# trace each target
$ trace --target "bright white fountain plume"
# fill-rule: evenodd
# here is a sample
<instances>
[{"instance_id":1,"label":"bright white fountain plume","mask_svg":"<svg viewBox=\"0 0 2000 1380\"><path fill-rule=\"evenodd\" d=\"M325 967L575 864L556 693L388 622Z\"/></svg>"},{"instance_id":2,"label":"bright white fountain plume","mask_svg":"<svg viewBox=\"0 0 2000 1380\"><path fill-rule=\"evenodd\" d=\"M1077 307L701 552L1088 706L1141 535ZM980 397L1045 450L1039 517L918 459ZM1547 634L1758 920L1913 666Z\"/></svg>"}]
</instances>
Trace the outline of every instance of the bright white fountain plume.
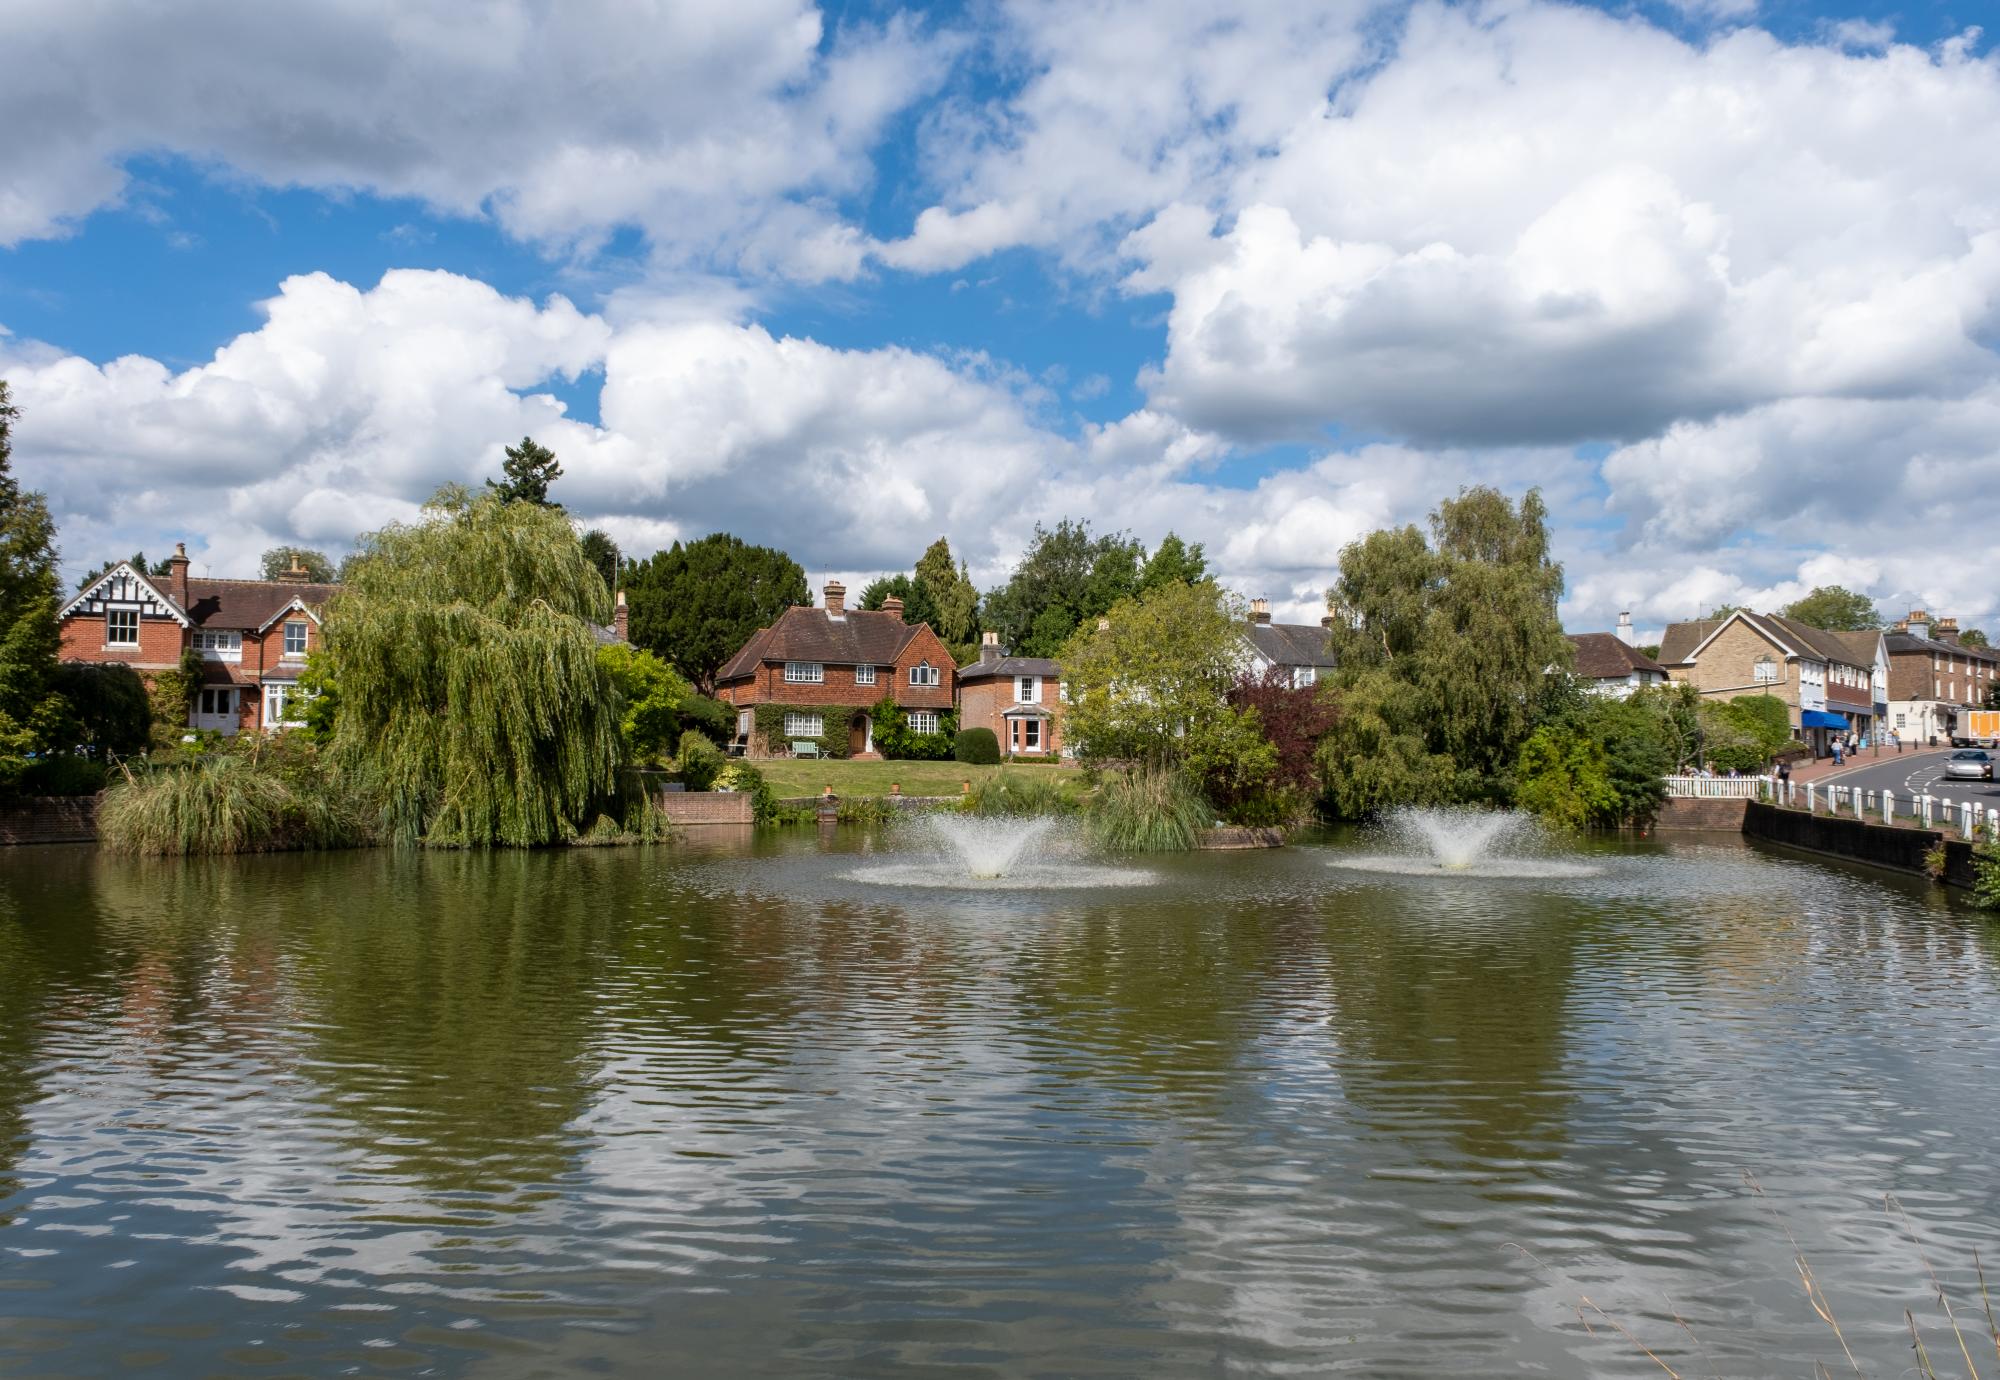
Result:
<instances>
[{"instance_id":1,"label":"bright white fountain plume","mask_svg":"<svg viewBox=\"0 0 2000 1380\"><path fill-rule=\"evenodd\" d=\"M982 880L998 879L1014 870L1024 854L1054 828L1055 820L1049 817L1029 818L977 818L938 816L929 821L931 832L957 854L971 878Z\"/></svg>"},{"instance_id":2,"label":"bright white fountain plume","mask_svg":"<svg viewBox=\"0 0 2000 1380\"><path fill-rule=\"evenodd\" d=\"M882 885L928 888L1015 891L1145 885L1157 880L1152 872L1099 865L1078 859L1078 840L1064 822L1052 817L1000 816L973 817L939 812L899 827L888 836L903 859L863 867L848 875L851 879ZM903 853L906 841L918 846Z\"/></svg>"},{"instance_id":3,"label":"bright white fountain plume","mask_svg":"<svg viewBox=\"0 0 2000 1380\"><path fill-rule=\"evenodd\" d=\"M1383 821L1379 838L1397 848L1396 852L1343 855L1332 860L1332 865L1346 869L1407 875L1455 875L1475 877L1563 878L1595 875L1594 867L1549 856L1551 839L1534 817L1522 811L1463 808L1404 808L1392 811Z\"/></svg>"}]
</instances>

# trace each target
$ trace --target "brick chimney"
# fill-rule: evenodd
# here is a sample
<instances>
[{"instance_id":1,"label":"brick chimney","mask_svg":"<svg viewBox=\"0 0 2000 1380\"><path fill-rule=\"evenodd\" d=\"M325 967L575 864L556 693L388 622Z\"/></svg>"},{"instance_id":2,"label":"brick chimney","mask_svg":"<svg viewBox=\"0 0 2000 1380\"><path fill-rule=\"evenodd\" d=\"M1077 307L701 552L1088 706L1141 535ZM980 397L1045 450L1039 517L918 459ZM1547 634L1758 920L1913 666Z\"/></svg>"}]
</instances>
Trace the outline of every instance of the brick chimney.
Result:
<instances>
[{"instance_id":1,"label":"brick chimney","mask_svg":"<svg viewBox=\"0 0 2000 1380\"><path fill-rule=\"evenodd\" d=\"M280 582L299 583L307 583L310 579L310 574L303 566L298 556L294 552L290 567L283 572L277 577Z\"/></svg>"},{"instance_id":2,"label":"brick chimney","mask_svg":"<svg viewBox=\"0 0 2000 1380\"><path fill-rule=\"evenodd\" d=\"M881 607L883 612L892 614L900 618L904 609L904 602L900 597L890 596L884 599Z\"/></svg>"},{"instance_id":3,"label":"brick chimney","mask_svg":"<svg viewBox=\"0 0 2000 1380\"><path fill-rule=\"evenodd\" d=\"M615 597L614 616L613 625L618 642L629 642L628 623L629 614L626 595L623 590L619 590Z\"/></svg>"},{"instance_id":4,"label":"brick chimney","mask_svg":"<svg viewBox=\"0 0 2000 1380\"><path fill-rule=\"evenodd\" d=\"M1616 635L1621 642L1629 647L1635 645L1635 631L1629 611L1621 611L1616 630Z\"/></svg>"},{"instance_id":5,"label":"brick chimney","mask_svg":"<svg viewBox=\"0 0 2000 1380\"><path fill-rule=\"evenodd\" d=\"M829 618L840 620L845 618L844 600L845 592L844 584L836 580L829 580L823 587L824 608Z\"/></svg>"},{"instance_id":6,"label":"brick chimney","mask_svg":"<svg viewBox=\"0 0 2000 1380\"><path fill-rule=\"evenodd\" d=\"M981 664L991 664L1004 658L1006 654L1005 649L1001 647L997 631L988 630L983 633L979 659Z\"/></svg>"},{"instance_id":7,"label":"brick chimney","mask_svg":"<svg viewBox=\"0 0 2000 1380\"><path fill-rule=\"evenodd\" d=\"M1324 630L1331 631L1334 625L1335 620L1332 614L1326 614L1320 620L1320 625Z\"/></svg>"},{"instance_id":8,"label":"brick chimney","mask_svg":"<svg viewBox=\"0 0 2000 1380\"><path fill-rule=\"evenodd\" d=\"M1912 636L1923 639L1928 639L1930 635L1930 618L1926 611L1914 608L1903 622L1903 628Z\"/></svg>"},{"instance_id":9,"label":"brick chimney","mask_svg":"<svg viewBox=\"0 0 2000 1380\"><path fill-rule=\"evenodd\" d=\"M1932 636L1938 641L1952 645L1959 644L1960 631L1955 617L1940 617L1935 620Z\"/></svg>"},{"instance_id":10,"label":"brick chimney","mask_svg":"<svg viewBox=\"0 0 2000 1380\"><path fill-rule=\"evenodd\" d=\"M189 607L188 579L189 559L185 550L185 542L177 542L174 554L167 562L168 572L166 592L184 612Z\"/></svg>"},{"instance_id":11,"label":"brick chimney","mask_svg":"<svg viewBox=\"0 0 2000 1380\"><path fill-rule=\"evenodd\" d=\"M1271 620L1269 601L1265 598L1257 598L1252 600L1250 606L1249 621L1253 624L1269 624Z\"/></svg>"}]
</instances>

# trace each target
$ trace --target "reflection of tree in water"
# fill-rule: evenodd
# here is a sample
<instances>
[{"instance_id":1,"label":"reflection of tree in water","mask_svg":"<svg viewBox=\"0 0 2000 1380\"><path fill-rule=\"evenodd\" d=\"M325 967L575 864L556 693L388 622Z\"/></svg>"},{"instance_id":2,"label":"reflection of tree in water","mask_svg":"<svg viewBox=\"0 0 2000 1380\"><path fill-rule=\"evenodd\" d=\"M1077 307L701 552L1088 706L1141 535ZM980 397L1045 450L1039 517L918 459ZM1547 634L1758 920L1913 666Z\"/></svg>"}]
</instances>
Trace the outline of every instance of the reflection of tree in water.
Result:
<instances>
[{"instance_id":1,"label":"reflection of tree in water","mask_svg":"<svg viewBox=\"0 0 2000 1380\"><path fill-rule=\"evenodd\" d=\"M1566 1042L1566 1012L1588 914L1549 895L1488 893L1455 908L1429 887L1351 891L1330 902L1322 940L1333 996L1331 1020L1341 1045L1339 1060L1345 1095L1362 1115L1405 1137L1448 1135L1464 1153L1483 1159L1540 1158L1560 1153L1570 1093L1562 1076Z\"/></svg>"},{"instance_id":2,"label":"reflection of tree in water","mask_svg":"<svg viewBox=\"0 0 2000 1380\"><path fill-rule=\"evenodd\" d=\"M564 1130L588 1102L597 1066L590 1048L597 1021L594 993L607 959L607 936L628 903L620 894L616 868L581 876L568 853L381 853L325 858L302 868L286 900L289 957L304 1025L304 1071L344 1122L362 1135L371 1160L434 1190L510 1194L551 1184L568 1167L572 1146Z\"/></svg>"}]
</instances>

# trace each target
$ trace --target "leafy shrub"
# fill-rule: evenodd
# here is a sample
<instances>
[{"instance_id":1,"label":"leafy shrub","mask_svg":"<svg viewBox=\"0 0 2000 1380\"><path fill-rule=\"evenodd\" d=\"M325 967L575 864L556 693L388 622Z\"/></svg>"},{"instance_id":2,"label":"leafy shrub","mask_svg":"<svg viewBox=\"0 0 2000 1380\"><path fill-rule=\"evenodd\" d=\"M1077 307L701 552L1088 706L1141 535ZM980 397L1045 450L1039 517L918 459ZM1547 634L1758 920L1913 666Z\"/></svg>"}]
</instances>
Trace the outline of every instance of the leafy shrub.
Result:
<instances>
[{"instance_id":1,"label":"leafy shrub","mask_svg":"<svg viewBox=\"0 0 2000 1380\"><path fill-rule=\"evenodd\" d=\"M44 757L28 763L20 778L19 789L23 794L34 796L77 796L92 795L103 789L108 777L107 767L84 756L63 754Z\"/></svg>"},{"instance_id":2,"label":"leafy shrub","mask_svg":"<svg viewBox=\"0 0 2000 1380\"><path fill-rule=\"evenodd\" d=\"M692 695L684 699L680 707L680 716L684 726L698 729L719 747L727 747L734 739L736 728L736 712L733 707L721 701L704 696Z\"/></svg>"},{"instance_id":3,"label":"leafy shrub","mask_svg":"<svg viewBox=\"0 0 2000 1380\"><path fill-rule=\"evenodd\" d=\"M1062 789L1061 780L1048 775L1027 775L1005 772L992 775L974 784L959 806L962 811L981 816L1030 816L1072 814L1079 808L1075 799Z\"/></svg>"},{"instance_id":4,"label":"leafy shrub","mask_svg":"<svg viewBox=\"0 0 2000 1380\"><path fill-rule=\"evenodd\" d=\"M956 712L948 710L938 711L939 732L931 734L915 734L908 728L907 713L896 705L892 696L884 696L871 710L873 743L876 751L889 760L919 760L940 761L949 760L953 754L956 726Z\"/></svg>"},{"instance_id":5,"label":"leafy shrub","mask_svg":"<svg viewBox=\"0 0 2000 1380\"><path fill-rule=\"evenodd\" d=\"M68 706L75 733L75 744L100 761L111 756L124 756L144 750L150 739L152 708L145 682L130 666L117 663L66 662L57 665L54 688Z\"/></svg>"},{"instance_id":6,"label":"leafy shrub","mask_svg":"<svg viewBox=\"0 0 2000 1380\"><path fill-rule=\"evenodd\" d=\"M898 809L879 796L855 796L840 798L836 806L837 822L876 825L891 823L900 817Z\"/></svg>"},{"instance_id":7,"label":"leafy shrub","mask_svg":"<svg viewBox=\"0 0 2000 1380\"><path fill-rule=\"evenodd\" d=\"M1517 768L1516 803L1558 827L1579 831L1594 824L1615 821L1618 803L1604 746L1598 739L1559 727L1547 726L1537 729L1522 745Z\"/></svg>"},{"instance_id":8,"label":"leafy shrub","mask_svg":"<svg viewBox=\"0 0 2000 1380\"><path fill-rule=\"evenodd\" d=\"M723 754L706 735L695 729L689 729L681 735L677 763L680 779L688 791L709 791L728 763Z\"/></svg>"},{"instance_id":9,"label":"leafy shrub","mask_svg":"<svg viewBox=\"0 0 2000 1380\"><path fill-rule=\"evenodd\" d=\"M669 664L649 652L626 643L615 643L598 647L597 659L619 691L624 706L619 729L627 763L645 765L657 762L681 735L681 705L693 695L692 688Z\"/></svg>"},{"instance_id":10,"label":"leafy shrub","mask_svg":"<svg viewBox=\"0 0 2000 1380\"><path fill-rule=\"evenodd\" d=\"M961 763L977 765L994 765L1000 762L1000 750L997 735L989 728L977 727L958 731L954 743L954 759Z\"/></svg>"},{"instance_id":11,"label":"leafy shrub","mask_svg":"<svg viewBox=\"0 0 2000 1380\"><path fill-rule=\"evenodd\" d=\"M1988 909L2000 909L2000 846L1981 844L1973 850L1973 868L1974 876L1973 899L1976 905Z\"/></svg>"},{"instance_id":12,"label":"leafy shrub","mask_svg":"<svg viewBox=\"0 0 2000 1380\"><path fill-rule=\"evenodd\" d=\"M289 780L284 765L252 753L225 753L205 755L187 766L120 775L107 790L97 816L103 845L119 852L166 855L223 854L358 846L367 839L357 808L321 774Z\"/></svg>"},{"instance_id":13,"label":"leafy shrub","mask_svg":"<svg viewBox=\"0 0 2000 1380\"><path fill-rule=\"evenodd\" d=\"M1107 775L1084 818L1093 840L1101 847L1117 851L1152 852L1191 851L1196 845L1200 832L1212 824L1215 816L1208 802L1185 774L1167 769L1142 767Z\"/></svg>"},{"instance_id":14,"label":"leafy shrub","mask_svg":"<svg viewBox=\"0 0 2000 1380\"><path fill-rule=\"evenodd\" d=\"M754 824L764 826L796 822L814 817L811 811L782 805L763 774L741 758L727 761L715 784L717 788L751 795Z\"/></svg>"}]
</instances>

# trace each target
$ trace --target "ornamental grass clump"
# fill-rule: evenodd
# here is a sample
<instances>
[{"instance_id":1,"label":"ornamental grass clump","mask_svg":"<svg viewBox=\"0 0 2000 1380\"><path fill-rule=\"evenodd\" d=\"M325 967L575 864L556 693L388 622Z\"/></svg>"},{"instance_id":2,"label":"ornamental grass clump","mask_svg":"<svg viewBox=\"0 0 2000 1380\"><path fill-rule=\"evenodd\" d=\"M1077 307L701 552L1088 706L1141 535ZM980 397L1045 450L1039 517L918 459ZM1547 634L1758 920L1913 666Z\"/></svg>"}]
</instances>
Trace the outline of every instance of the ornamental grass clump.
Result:
<instances>
[{"instance_id":1,"label":"ornamental grass clump","mask_svg":"<svg viewBox=\"0 0 2000 1380\"><path fill-rule=\"evenodd\" d=\"M98 809L98 828L103 846L125 854L204 855L354 847L369 841L359 810L329 781L289 779L276 765L249 754L220 754L198 758L186 765L135 774L123 771L106 791Z\"/></svg>"},{"instance_id":2,"label":"ornamental grass clump","mask_svg":"<svg viewBox=\"0 0 2000 1380\"><path fill-rule=\"evenodd\" d=\"M1135 852L1183 852L1195 849L1201 832L1215 823L1213 809L1190 779L1183 773L1161 768L1139 767L1107 775L1086 814L1085 823L1093 842L1107 850Z\"/></svg>"},{"instance_id":3,"label":"ornamental grass clump","mask_svg":"<svg viewBox=\"0 0 2000 1380\"><path fill-rule=\"evenodd\" d=\"M959 807L963 812L983 817L1064 815L1075 813L1078 807L1074 798L1063 789L1063 783L1053 776L1001 772L976 782Z\"/></svg>"},{"instance_id":4,"label":"ornamental grass clump","mask_svg":"<svg viewBox=\"0 0 2000 1380\"><path fill-rule=\"evenodd\" d=\"M593 628L611 621L606 587L561 511L454 488L440 490L417 525L393 525L366 537L345 589L328 613L328 654L340 698L332 745L337 766L377 805L383 834L399 844L536 846L569 841L616 804L623 704L598 652Z\"/></svg>"}]
</instances>

